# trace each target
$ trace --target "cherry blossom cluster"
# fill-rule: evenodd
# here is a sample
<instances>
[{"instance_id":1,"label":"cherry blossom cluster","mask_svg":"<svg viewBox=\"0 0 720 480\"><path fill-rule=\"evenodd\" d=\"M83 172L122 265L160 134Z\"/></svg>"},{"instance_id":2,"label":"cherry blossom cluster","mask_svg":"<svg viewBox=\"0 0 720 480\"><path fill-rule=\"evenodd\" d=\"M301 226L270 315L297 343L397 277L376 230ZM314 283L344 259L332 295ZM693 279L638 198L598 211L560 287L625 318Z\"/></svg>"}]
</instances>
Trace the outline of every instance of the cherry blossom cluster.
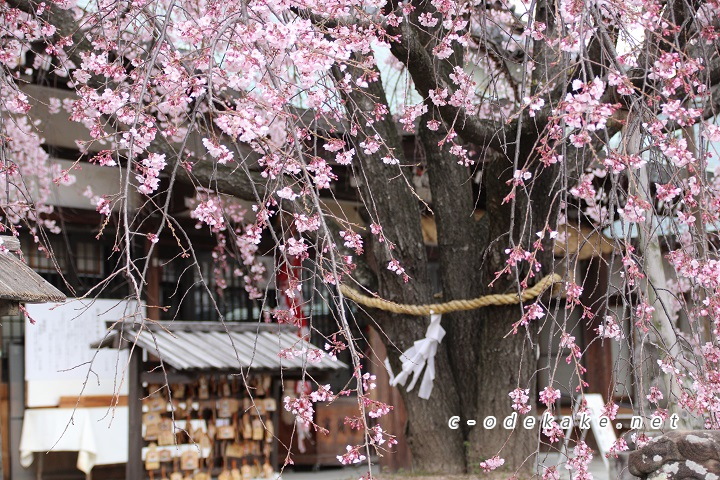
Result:
<instances>
[{"instance_id":1,"label":"cherry blossom cluster","mask_svg":"<svg viewBox=\"0 0 720 480\"><path fill-rule=\"evenodd\" d=\"M518 414L524 415L530 411L532 407L528 404L529 398L529 389L524 389L518 388L508 394L513 399L512 408L518 412Z\"/></svg>"},{"instance_id":2,"label":"cherry blossom cluster","mask_svg":"<svg viewBox=\"0 0 720 480\"><path fill-rule=\"evenodd\" d=\"M573 449L573 458L569 459L567 463L567 467L571 472L572 480L591 480L593 477L589 469L593 456L592 449L590 449L584 441L579 441L577 445Z\"/></svg>"},{"instance_id":3,"label":"cherry blossom cluster","mask_svg":"<svg viewBox=\"0 0 720 480\"><path fill-rule=\"evenodd\" d=\"M498 468L505 464L505 460L499 456L495 455L489 459L482 461L479 465L483 470L485 472L489 472Z\"/></svg>"},{"instance_id":4,"label":"cherry blossom cluster","mask_svg":"<svg viewBox=\"0 0 720 480\"><path fill-rule=\"evenodd\" d=\"M289 412L296 416L301 422L307 426L310 426L314 421L314 409L310 397L302 396L299 398L293 398L287 395L284 399L284 408Z\"/></svg>"}]
</instances>

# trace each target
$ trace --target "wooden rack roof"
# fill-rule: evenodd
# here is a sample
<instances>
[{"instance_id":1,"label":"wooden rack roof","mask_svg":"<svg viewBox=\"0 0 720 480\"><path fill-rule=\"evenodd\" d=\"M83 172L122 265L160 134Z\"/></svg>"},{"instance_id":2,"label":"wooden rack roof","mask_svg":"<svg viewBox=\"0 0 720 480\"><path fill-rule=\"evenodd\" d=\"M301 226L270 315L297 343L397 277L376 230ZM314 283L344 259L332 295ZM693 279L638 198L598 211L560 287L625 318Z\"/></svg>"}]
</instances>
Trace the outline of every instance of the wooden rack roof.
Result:
<instances>
[{"instance_id":1,"label":"wooden rack roof","mask_svg":"<svg viewBox=\"0 0 720 480\"><path fill-rule=\"evenodd\" d=\"M20 244L16 238L7 236L0 236L0 245L9 251L0 252L0 300L14 301L25 303L37 303L62 302L66 300L65 295L35 272L12 252L19 251Z\"/></svg>"}]
</instances>

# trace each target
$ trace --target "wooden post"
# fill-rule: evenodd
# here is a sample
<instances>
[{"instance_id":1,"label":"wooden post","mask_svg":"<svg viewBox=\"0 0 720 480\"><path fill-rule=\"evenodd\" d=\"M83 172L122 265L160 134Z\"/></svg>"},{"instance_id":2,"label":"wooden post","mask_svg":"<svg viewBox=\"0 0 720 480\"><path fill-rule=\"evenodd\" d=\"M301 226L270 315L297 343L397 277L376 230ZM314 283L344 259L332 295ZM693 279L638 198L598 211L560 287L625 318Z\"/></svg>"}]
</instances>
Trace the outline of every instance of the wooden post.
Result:
<instances>
[{"instance_id":1,"label":"wooden post","mask_svg":"<svg viewBox=\"0 0 720 480\"><path fill-rule=\"evenodd\" d=\"M44 458L46 454L47 453L41 452L36 452L34 453L36 460L36 480L42 480L43 473L44 469Z\"/></svg>"},{"instance_id":2,"label":"wooden post","mask_svg":"<svg viewBox=\"0 0 720 480\"><path fill-rule=\"evenodd\" d=\"M4 410L0 412L0 479L5 479L5 462L9 460L9 456L4 455L7 447L4 439L4 435L7 427L4 425L5 419L9 420L9 413L4 411L7 404L6 400L7 398L7 389L2 378L2 370L0 367L0 409ZM8 302L0 301L0 309L1 311ZM2 329L0 329L0 345L2 345Z\"/></svg>"},{"instance_id":3,"label":"wooden post","mask_svg":"<svg viewBox=\"0 0 720 480\"><path fill-rule=\"evenodd\" d=\"M280 426L280 418L282 401L281 396L282 395L281 388L281 377L276 377L274 376L271 389L272 391L272 396L276 401L277 408L275 412L273 412L272 419L275 435L278 439L273 439L270 458L270 463L275 469L280 470L280 466L278 460L278 449Z\"/></svg>"},{"instance_id":4,"label":"wooden post","mask_svg":"<svg viewBox=\"0 0 720 480\"><path fill-rule=\"evenodd\" d=\"M128 406L129 422L128 461L126 465L126 479L140 480L145 478L142 457L142 448L143 444L142 431L142 388L141 381L142 357L143 351L138 348L133 353L130 359L128 381L129 381Z\"/></svg>"},{"instance_id":5,"label":"wooden post","mask_svg":"<svg viewBox=\"0 0 720 480\"><path fill-rule=\"evenodd\" d=\"M589 384L588 393L600 393L606 401L612 401L614 394L612 375L612 348L610 344L611 340L598 338L597 330L598 326L603 325L606 313L605 297L608 290L608 269L607 260L602 257L593 257L588 262L588 266L583 288L582 302L589 307L594 316L592 320L583 320L583 335L586 351L584 358L584 365L587 370L585 379Z\"/></svg>"},{"instance_id":6,"label":"wooden post","mask_svg":"<svg viewBox=\"0 0 720 480\"><path fill-rule=\"evenodd\" d=\"M370 370L376 377L377 388L371 392L372 398L395 407L392 413L381 419L380 423L384 430L396 436L398 443L392 450L391 454L383 454L379 461L381 467L393 471L412 468L412 458L405 433L407 422L407 412L401 395L397 387L390 386L389 376L383 362L387 355L387 351L377 330L371 326L369 336L369 342L373 355L369 360Z\"/></svg>"}]
</instances>

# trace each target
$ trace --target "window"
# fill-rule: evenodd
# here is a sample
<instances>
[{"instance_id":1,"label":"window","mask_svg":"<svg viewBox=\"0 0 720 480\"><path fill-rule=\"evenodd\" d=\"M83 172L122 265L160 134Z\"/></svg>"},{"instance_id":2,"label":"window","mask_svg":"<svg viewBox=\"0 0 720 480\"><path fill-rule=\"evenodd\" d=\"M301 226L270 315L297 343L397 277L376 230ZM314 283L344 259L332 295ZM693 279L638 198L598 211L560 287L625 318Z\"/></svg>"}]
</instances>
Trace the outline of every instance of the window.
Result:
<instances>
[{"instance_id":1,"label":"window","mask_svg":"<svg viewBox=\"0 0 720 480\"><path fill-rule=\"evenodd\" d=\"M74 254L76 270L78 275L82 276L103 277L103 262L101 244L98 242L79 241L81 242L74 242Z\"/></svg>"},{"instance_id":2,"label":"window","mask_svg":"<svg viewBox=\"0 0 720 480\"><path fill-rule=\"evenodd\" d=\"M33 242L31 237L22 235L21 240L22 251L27 264L49 282L58 288L70 297L79 297L94 287L106 277L116 260L111 258L113 254L111 246L95 239L90 235L75 231L67 231L57 235L48 235L47 242L50 248L41 247ZM98 296L105 298L123 298L128 294L127 282L123 276L116 276L102 290L97 292Z\"/></svg>"},{"instance_id":3,"label":"window","mask_svg":"<svg viewBox=\"0 0 720 480\"><path fill-rule=\"evenodd\" d=\"M30 238L26 237L21 237L21 246L24 257L27 263L32 269L38 273L47 273L54 274L59 270L64 272L67 268L68 259L67 250L64 244L63 239L57 236L48 237L49 248L42 247L32 242Z\"/></svg>"},{"instance_id":4,"label":"window","mask_svg":"<svg viewBox=\"0 0 720 480\"><path fill-rule=\"evenodd\" d=\"M198 321L219 321L218 309L228 321L256 321L260 314L260 304L250 300L244 287L242 278L230 274L225 277L226 285L219 295L213 271L215 266L210 252L198 252L199 271L197 266L189 259L176 258L172 260L161 260L162 272L160 290L160 304L169 308L161 314L164 320L174 319Z\"/></svg>"}]
</instances>

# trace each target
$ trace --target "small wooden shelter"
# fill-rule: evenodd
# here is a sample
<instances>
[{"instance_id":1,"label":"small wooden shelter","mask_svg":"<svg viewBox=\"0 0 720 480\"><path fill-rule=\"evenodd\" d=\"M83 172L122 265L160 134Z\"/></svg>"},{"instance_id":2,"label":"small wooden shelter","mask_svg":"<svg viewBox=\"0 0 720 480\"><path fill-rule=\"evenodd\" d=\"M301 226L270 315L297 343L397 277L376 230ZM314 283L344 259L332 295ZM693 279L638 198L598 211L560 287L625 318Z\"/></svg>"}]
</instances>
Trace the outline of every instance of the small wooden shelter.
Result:
<instances>
[{"instance_id":1,"label":"small wooden shelter","mask_svg":"<svg viewBox=\"0 0 720 480\"><path fill-rule=\"evenodd\" d=\"M285 424L283 402L284 394L295 395L294 388L307 371L317 380L334 371L347 369L347 365L326 355L314 364L286 352L320 349L299 336L297 327L286 324L247 322L193 322L189 321L153 322L116 322L105 338L92 346L96 348L129 348L136 351L130 357L129 378L129 447L126 478L136 480L163 476L163 472L199 478L229 478L231 465L242 462L245 467L257 470L252 477L259 477L258 471L268 469L264 478L276 478L273 470L283 466L289 445L297 452L298 438L294 415L290 415L290 424ZM337 454L344 451L344 442L332 456L333 464L337 464ZM331 422L344 425L343 417L333 417ZM320 464L316 454L311 457L312 464ZM321 425L330 420L324 417L316 419Z\"/></svg>"},{"instance_id":2,"label":"small wooden shelter","mask_svg":"<svg viewBox=\"0 0 720 480\"><path fill-rule=\"evenodd\" d=\"M19 313L19 307L21 303L39 303L62 302L66 300L66 296L29 267L16 255L20 250L20 241L13 236L0 235L0 316L15 315ZM0 445L0 451L3 451L3 457L0 463L0 479L4 476L3 468L9 458L9 452ZM7 430L8 426L4 421L0 428ZM0 416L5 417L5 412Z\"/></svg>"},{"instance_id":3,"label":"small wooden shelter","mask_svg":"<svg viewBox=\"0 0 720 480\"><path fill-rule=\"evenodd\" d=\"M18 312L19 303L39 303L62 302L66 300L66 296L55 287L49 283L22 261L15 253L20 251L20 243L17 238L9 236L0 236L0 315L10 315Z\"/></svg>"}]
</instances>

